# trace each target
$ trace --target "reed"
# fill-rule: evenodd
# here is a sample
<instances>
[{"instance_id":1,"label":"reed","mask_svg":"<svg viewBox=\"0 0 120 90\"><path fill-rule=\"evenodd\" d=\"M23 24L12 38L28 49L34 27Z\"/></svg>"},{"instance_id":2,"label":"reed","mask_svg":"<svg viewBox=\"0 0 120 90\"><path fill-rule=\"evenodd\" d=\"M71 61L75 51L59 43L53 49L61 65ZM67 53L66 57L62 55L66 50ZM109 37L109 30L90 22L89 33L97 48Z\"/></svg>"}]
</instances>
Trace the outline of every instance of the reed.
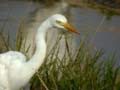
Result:
<instances>
[{"instance_id":1,"label":"reed","mask_svg":"<svg viewBox=\"0 0 120 90\"><path fill-rule=\"evenodd\" d=\"M66 44L66 52L63 57L61 61L58 56L59 52L59 43L61 39L61 35L60 34L55 44L49 54L48 52L45 59L45 61L38 71L33 77L30 82L30 90L120 90L120 66L117 66L116 68L116 64L115 55L111 55L107 58L103 58L104 53L103 50L99 50L93 51L95 52L91 54L92 49L88 43L86 43L87 39L86 41L87 37L86 36L82 38L81 38L78 50L76 52L72 52L70 46L69 48L68 40L69 39L65 38ZM20 50L23 38L20 33L17 35L16 36L16 40L14 44L15 46L14 50ZM12 49L10 43L9 43L11 38L8 34L7 40L4 36L2 32L0 34L5 44L6 50ZM0 52L6 51L3 49L3 48L0 48ZM5 31L4 30L5 25L1 28L2 30L0 31ZM26 53L27 53L27 51L23 52Z\"/></svg>"},{"instance_id":2,"label":"reed","mask_svg":"<svg viewBox=\"0 0 120 90\"><path fill-rule=\"evenodd\" d=\"M40 69L36 74L31 81L31 90L119 90L120 88L120 77L119 79L120 71L120 66L116 67L115 63L116 63L114 55L107 58L106 59L102 58L104 54L105 53L101 50L98 50L94 52L94 55L91 55L91 52L90 52L92 48L90 48L88 44L88 46L85 45L86 41L83 39L82 41L81 39L80 45L76 53L77 54L72 53L72 55L65 54L63 60L59 60L58 56L59 49L57 52L56 50L58 49L52 49L52 51L50 52L56 52L56 54L50 53L52 54L52 57L48 56L46 59L47 60L52 62L48 63L44 63ZM69 50L66 50L67 51L66 53L69 53L70 48L67 46L66 45L66 49L68 48ZM69 57L74 55L73 54L76 55L74 58ZM66 64L64 62L66 61L70 61ZM54 56L55 54L55 57L53 57ZM55 46L56 48L56 45Z\"/></svg>"}]
</instances>

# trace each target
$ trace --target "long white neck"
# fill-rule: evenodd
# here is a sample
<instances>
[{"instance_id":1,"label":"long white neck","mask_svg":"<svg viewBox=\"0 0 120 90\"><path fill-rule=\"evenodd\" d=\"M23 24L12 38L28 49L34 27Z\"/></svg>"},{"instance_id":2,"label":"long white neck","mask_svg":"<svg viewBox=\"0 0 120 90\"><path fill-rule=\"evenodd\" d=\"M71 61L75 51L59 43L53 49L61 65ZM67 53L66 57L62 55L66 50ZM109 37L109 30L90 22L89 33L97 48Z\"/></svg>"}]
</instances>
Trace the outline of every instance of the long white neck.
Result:
<instances>
[{"instance_id":1,"label":"long white neck","mask_svg":"<svg viewBox=\"0 0 120 90\"><path fill-rule=\"evenodd\" d=\"M52 26L49 22L49 20L45 20L47 21L44 21L38 29L36 36L36 50L34 54L31 59L27 62L26 63L25 67L27 68L25 68L27 73L26 72L27 75L27 77L28 75L30 79L39 68L43 62L46 54L46 47L45 36L48 29L52 27Z\"/></svg>"}]
</instances>

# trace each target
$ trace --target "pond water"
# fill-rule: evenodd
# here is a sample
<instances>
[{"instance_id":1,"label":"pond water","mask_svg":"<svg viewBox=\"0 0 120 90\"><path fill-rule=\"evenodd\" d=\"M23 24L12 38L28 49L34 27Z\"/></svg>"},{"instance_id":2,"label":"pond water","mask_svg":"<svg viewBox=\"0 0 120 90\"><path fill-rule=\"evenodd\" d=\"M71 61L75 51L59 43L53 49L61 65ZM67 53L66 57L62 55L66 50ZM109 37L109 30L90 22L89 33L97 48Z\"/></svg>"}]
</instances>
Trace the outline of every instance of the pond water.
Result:
<instances>
[{"instance_id":1,"label":"pond water","mask_svg":"<svg viewBox=\"0 0 120 90\"><path fill-rule=\"evenodd\" d=\"M114 16L109 20L107 20L105 16L95 10L91 9L80 8L76 8L72 7L71 10L72 18L74 26L75 26L80 30L81 34L77 40L78 42L80 37L81 38L83 34L87 33L85 32L89 33L89 40L92 45L94 45L95 48L99 49L103 49L105 51L106 55L111 55L112 53L116 53L117 60L120 60L120 16ZM120 65L120 61L118 61L119 63Z\"/></svg>"},{"instance_id":2,"label":"pond water","mask_svg":"<svg viewBox=\"0 0 120 90\"><path fill-rule=\"evenodd\" d=\"M81 39L82 35L84 35L87 31L89 34L89 40L92 45L94 45L95 48L99 49L103 49L105 51L106 55L109 55L113 53L113 52L116 53L117 59L120 65L120 62L120 33L120 16L114 16L109 20L106 19L106 17L97 11L92 9L80 8L71 8L72 19L73 21L74 26L75 26L80 30L81 34L77 40L78 42L80 37Z\"/></svg>"},{"instance_id":3,"label":"pond water","mask_svg":"<svg viewBox=\"0 0 120 90\"><path fill-rule=\"evenodd\" d=\"M92 9L85 8L71 7L70 9L71 19L72 17L72 21L71 23L81 32L80 36L77 37L76 41L79 45L79 41L82 36L87 32L89 33L89 38L90 42L94 45L95 48L100 49L102 48L108 54L112 53L113 51L116 52L117 58L119 61L120 59L120 18L119 16L115 16L113 17L109 20L106 19L104 15L103 15L97 11ZM21 17L27 16L31 11L35 10L36 6L37 8L36 4L34 4L30 2L11 2L5 3L7 2L1 2L0 5L0 29L2 26L4 21L5 23L6 21L5 33L9 30L12 37L13 38L15 38L15 34L19 25ZM119 62L120 64L120 61Z\"/></svg>"}]
</instances>

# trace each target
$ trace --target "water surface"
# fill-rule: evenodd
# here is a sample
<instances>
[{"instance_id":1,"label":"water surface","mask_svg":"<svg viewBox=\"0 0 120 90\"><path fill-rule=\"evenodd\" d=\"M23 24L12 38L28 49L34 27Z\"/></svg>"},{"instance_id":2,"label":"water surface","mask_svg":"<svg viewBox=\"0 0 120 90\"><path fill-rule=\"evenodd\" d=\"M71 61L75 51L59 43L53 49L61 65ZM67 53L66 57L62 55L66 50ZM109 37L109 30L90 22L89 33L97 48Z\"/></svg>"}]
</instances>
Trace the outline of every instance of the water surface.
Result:
<instances>
[{"instance_id":1,"label":"water surface","mask_svg":"<svg viewBox=\"0 0 120 90\"><path fill-rule=\"evenodd\" d=\"M120 59L120 16L114 16L109 20L106 19L106 16L105 16L97 11L92 9L84 8L71 8L71 12L72 16L73 24L80 30L81 34L79 38L76 40L79 41L77 40L83 36L81 35L84 35L87 31L89 34L89 40L95 47L95 48L99 49L103 49L108 55L113 53L114 51L116 54L119 61ZM120 61L119 62L120 64Z\"/></svg>"},{"instance_id":2,"label":"water surface","mask_svg":"<svg viewBox=\"0 0 120 90\"><path fill-rule=\"evenodd\" d=\"M120 16L115 16L113 17L109 20L106 19L104 15L103 15L97 11L92 9L75 7L71 7L70 11L72 22L71 20L72 25L73 23L81 33L80 36L77 37L76 42L79 46L79 40L87 31L89 34L89 41L96 47L94 48L100 49L102 48L108 54L112 53L113 51L117 53L117 57L119 61L120 59ZM6 3L2 2L0 4L0 28L3 24L3 22L6 22L5 33L9 30L11 35L13 39L12 42L14 42L15 34L17 32L21 18L28 15L30 12L34 11L37 6L36 4L28 2L10 2Z\"/></svg>"}]
</instances>

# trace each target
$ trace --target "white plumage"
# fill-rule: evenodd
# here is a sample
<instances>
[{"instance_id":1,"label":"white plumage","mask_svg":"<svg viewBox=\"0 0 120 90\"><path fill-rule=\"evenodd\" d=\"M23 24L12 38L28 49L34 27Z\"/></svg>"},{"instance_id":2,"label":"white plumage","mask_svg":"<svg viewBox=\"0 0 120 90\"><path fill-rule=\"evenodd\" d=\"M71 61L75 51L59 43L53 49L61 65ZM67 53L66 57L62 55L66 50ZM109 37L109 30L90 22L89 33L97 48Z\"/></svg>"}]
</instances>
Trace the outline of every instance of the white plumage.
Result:
<instances>
[{"instance_id":1,"label":"white plumage","mask_svg":"<svg viewBox=\"0 0 120 90\"><path fill-rule=\"evenodd\" d=\"M36 34L36 50L34 54L31 58L31 59L26 61L26 57L20 52L15 51L11 51L4 53L0 54L0 90L18 90L26 85L34 74L39 68L43 62L45 57L46 51L46 46L45 37L47 30L48 30L53 27L62 28L66 28L76 33L78 33L73 27L68 24L67 25L67 20L63 15L57 14L50 17L42 23L38 29L37 33Z\"/></svg>"}]
</instances>

